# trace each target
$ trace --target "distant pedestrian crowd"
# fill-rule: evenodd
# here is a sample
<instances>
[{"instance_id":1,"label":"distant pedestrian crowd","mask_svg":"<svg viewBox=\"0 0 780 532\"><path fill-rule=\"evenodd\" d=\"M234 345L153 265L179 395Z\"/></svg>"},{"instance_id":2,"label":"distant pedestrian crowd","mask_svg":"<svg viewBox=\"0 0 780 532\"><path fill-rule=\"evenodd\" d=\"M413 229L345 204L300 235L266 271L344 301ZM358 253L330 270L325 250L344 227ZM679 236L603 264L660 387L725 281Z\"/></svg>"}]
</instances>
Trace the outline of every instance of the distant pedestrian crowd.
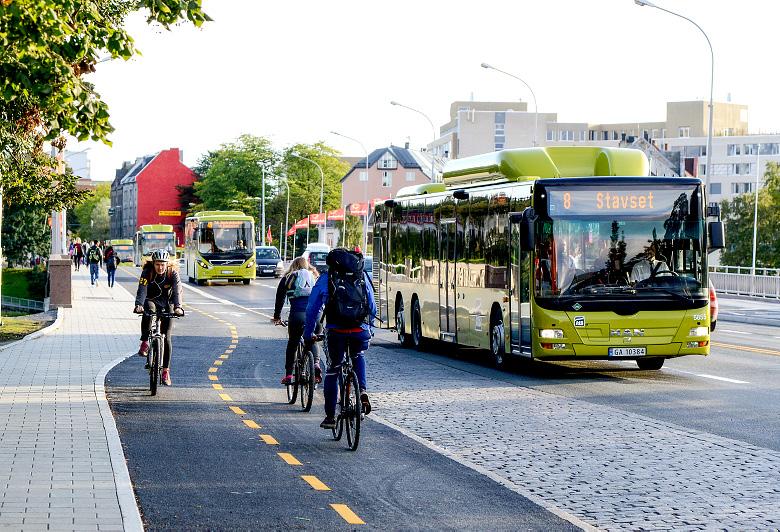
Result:
<instances>
[{"instance_id":1,"label":"distant pedestrian crowd","mask_svg":"<svg viewBox=\"0 0 780 532\"><path fill-rule=\"evenodd\" d=\"M82 265L87 266L90 271L90 279L93 286L98 284L101 266L104 266L107 273L109 287L113 287L114 283L116 270L120 262L120 258L114 251L113 246L110 245L106 246L105 242L94 240L90 242L86 240L82 242L81 238L77 238L70 243L68 252L74 264L75 270L79 271Z\"/></svg>"}]
</instances>

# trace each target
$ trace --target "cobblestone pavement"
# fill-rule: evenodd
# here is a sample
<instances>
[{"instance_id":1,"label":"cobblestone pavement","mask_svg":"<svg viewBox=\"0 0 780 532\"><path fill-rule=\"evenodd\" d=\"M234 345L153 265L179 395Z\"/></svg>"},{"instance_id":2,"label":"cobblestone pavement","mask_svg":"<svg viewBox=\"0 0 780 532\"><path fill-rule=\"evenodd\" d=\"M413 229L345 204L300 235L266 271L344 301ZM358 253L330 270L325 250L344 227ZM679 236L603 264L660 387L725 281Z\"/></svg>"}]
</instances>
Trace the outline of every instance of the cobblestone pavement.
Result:
<instances>
[{"instance_id":1,"label":"cobblestone pavement","mask_svg":"<svg viewBox=\"0 0 780 532\"><path fill-rule=\"evenodd\" d=\"M607 530L626 529L730 529L735 530L780 529L780 453L612 408L567 398L476 375L448 365L448 358L374 345L368 357L369 384L378 415L467 462L475 464L599 528Z\"/></svg>"},{"instance_id":2,"label":"cobblestone pavement","mask_svg":"<svg viewBox=\"0 0 780 532\"><path fill-rule=\"evenodd\" d=\"M63 316L57 329L37 338L17 343L0 352L0 513L0 530L122 530L131 523L120 508L119 497L134 503L129 483L122 489L117 487L116 470L109 452L109 443L95 383L96 377L107 363L137 347L138 320L131 316L132 298L123 288L90 287L87 270L73 273L74 300L72 309L62 309Z\"/></svg>"}]
</instances>

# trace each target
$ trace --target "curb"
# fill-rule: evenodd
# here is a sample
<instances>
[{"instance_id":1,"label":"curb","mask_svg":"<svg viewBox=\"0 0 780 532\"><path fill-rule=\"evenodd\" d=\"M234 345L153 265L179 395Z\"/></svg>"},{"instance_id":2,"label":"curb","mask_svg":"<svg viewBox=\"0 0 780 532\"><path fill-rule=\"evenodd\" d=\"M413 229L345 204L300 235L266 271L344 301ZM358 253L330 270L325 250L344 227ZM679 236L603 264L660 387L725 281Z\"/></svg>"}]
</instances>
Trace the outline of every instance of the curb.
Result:
<instances>
[{"instance_id":1,"label":"curb","mask_svg":"<svg viewBox=\"0 0 780 532\"><path fill-rule=\"evenodd\" d=\"M537 495L485 468L459 457L445 448L439 446L421 437L410 431L374 414L371 416L373 420L388 427L421 444L431 450L446 457L487 477L499 484L517 493L560 518L583 530L590 532L597 532L599 529L564 510L551 504Z\"/></svg>"},{"instance_id":2,"label":"curb","mask_svg":"<svg viewBox=\"0 0 780 532\"><path fill-rule=\"evenodd\" d=\"M743 316L732 316L719 314L718 321L737 323L743 323L755 325L759 325L773 327L780 327L780 319L770 319L757 317Z\"/></svg>"},{"instance_id":3,"label":"curb","mask_svg":"<svg viewBox=\"0 0 780 532\"><path fill-rule=\"evenodd\" d=\"M42 336L47 335L57 330L61 325L63 317L63 313L62 308L56 307L57 316L54 322L49 325L22 338L13 342L0 346L0 351L2 351L18 345L24 342L38 338Z\"/></svg>"},{"instance_id":4,"label":"curb","mask_svg":"<svg viewBox=\"0 0 780 532\"><path fill-rule=\"evenodd\" d=\"M118 364L131 357L133 353L119 357L104 365L95 377L94 390L106 436L111 464L115 481L117 497L121 512L124 530L136 532L144 530L139 508L137 504L122 445L113 415L109 406L105 391L105 379L108 372Z\"/></svg>"}]
</instances>

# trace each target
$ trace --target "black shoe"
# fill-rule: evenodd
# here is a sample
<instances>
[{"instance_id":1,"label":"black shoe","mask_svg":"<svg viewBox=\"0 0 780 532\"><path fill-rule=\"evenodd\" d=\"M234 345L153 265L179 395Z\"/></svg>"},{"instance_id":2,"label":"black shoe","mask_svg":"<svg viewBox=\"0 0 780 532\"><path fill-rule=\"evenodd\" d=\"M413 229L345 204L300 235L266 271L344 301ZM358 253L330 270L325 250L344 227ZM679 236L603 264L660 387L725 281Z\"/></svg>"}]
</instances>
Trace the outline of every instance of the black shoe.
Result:
<instances>
[{"instance_id":1,"label":"black shoe","mask_svg":"<svg viewBox=\"0 0 780 532\"><path fill-rule=\"evenodd\" d=\"M360 397L361 399L363 413L364 415L368 415L371 411L372 410L368 395L366 392L362 392Z\"/></svg>"},{"instance_id":2,"label":"black shoe","mask_svg":"<svg viewBox=\"0 0 780 532\"><path fill-rule=\"evenodd\" d=\"M330 416L326 416L324 420L321 422L320 427L324 429L334 429L336 426L336 422L335 417Z\"/></svg>"}]
</instances>

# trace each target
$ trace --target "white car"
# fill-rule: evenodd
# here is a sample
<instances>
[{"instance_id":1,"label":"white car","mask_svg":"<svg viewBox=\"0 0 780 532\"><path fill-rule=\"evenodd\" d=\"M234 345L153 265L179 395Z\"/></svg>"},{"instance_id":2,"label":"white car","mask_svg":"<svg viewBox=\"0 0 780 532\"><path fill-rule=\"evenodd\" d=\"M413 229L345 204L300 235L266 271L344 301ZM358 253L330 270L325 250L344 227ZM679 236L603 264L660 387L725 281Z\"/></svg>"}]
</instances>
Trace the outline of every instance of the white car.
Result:
<instances>
[{"instance_id":1,"label":"white car","mask_svg":"<svg viewBox=\"0 0 780 532\"><path fill-rule=\"evenodd\" d=\"M328 267L326 261L327 256L330 250L330 246L323 243L309 243L306 248L302 256L321 273L327 271Z\"/></svg>"}]
</instances>

